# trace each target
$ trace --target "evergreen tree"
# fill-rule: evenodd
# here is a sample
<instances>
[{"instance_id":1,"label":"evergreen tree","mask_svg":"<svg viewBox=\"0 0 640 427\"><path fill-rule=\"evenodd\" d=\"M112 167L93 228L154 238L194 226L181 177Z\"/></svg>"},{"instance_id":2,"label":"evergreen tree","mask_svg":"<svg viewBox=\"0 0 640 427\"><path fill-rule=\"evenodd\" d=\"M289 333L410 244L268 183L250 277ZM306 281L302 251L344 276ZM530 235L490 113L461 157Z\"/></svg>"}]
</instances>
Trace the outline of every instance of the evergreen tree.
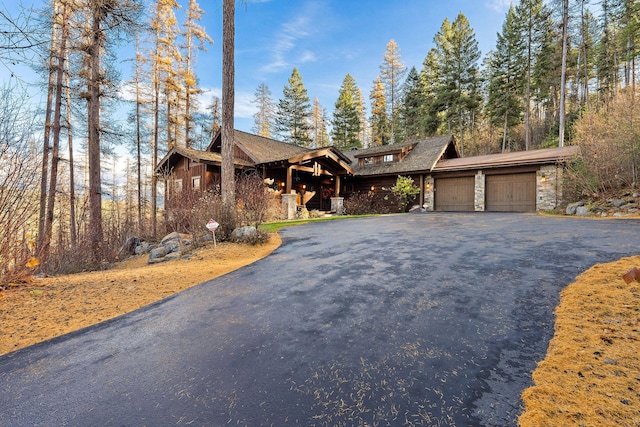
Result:
<instances>
[{"instance_id":1,"label":"evergreen tree","mask_svg":"<svg viewBox=\"0 0 640 427\"><path fill-rule=\"evenodd\" d=\"M524 109L525 143L525 149L528 150L531 146L532 142L531 131L531 111L533 70L536 59L540 53L542 45L542 38L544 34L544 24L547 22L546 17L550 14L542 0L521 0L516 9L517 19L521 24L522 37L525 45L525 78L523 95Z\"/></svg>"},{"instance_id":2,"label":"evergreen tree","mask_svg":"<svg viewBox=\"0 0 640 427\"><path fill-rule=\"evenodd\" d=\"M283 90L284 97L279 101L278 105L276 122L277 130L282 136L284 141L290 143L302 146L309 146L311 140L309 132L310 101L303 83L302 78L297 69L294 66L292 74Z\"/></svg>"},{"instance_id":3,"label":"evergreen tree","mask_svg":"<svg viewBox=\"0 0 640 427\"><path fill-rule=\"evenodd\" d=\"M371 109L371 121L372 145L376 146L389 144L390 139L389 122L387 112L384 88L381 78L378 76L375 81L370 95Z\"/></svg>"},{"instance_id":4,"label":"evergreen tree","mask_svg":"<svg viewBox=\"0 0 640 427\"><path fill-rule=\"evenodd\" d=\"M423 68L420 74L422 96L423 100L421 110L421 118L425 133L427 136L436 134L442 122L441 114L445 109L439 98L440 77L438 51L434 48L432 48L423 62Z\"/></svg>"},{"instance_id":5,"label":"evergreen tree","mask_svg":"<svg viewBox=\"0 0 640 427\"><path fill-rule=\"evenodd\" d=\"M406 68L401 59L400 54L400 50L396 42L392 38L387 45L384 56L384 60L380 67L381 72L380 76L385 87L386 95L387 114L390 122L390 143L396 142L397 134L400 129L400 115L399 108L401 104L401 97L403 80L406 73Z\"/></svg>"},{"instance_id":6,"label":"evergreen tree","mask_svg":"<svg viewBox=\"0 0 640 427\"><path fill-rule=\"evenodd\" d=\"M466 126L470 123L470 119L479 105L478 84L479 69L478 64L480 53L474 32L465 16L461 12L451 25L447 19L443 22L440 32L435 36L434 42L438 51L440 77L440 85L438 93L439 103L446 107L448 128L451 133L456 126L459 143L462 155L464 156L464 135Z\"/></svg>"},{"instance_id":7,"label":"evergreen tree","mask_svg":"<svg viewBox=\"0 0 640 427\"><path fill-rule=\"evenodd\" d=\"M506 151L507 147L508 133L509 128L521 122L521 115L523 107L520 101L522 93L522 83L524 82L525 70L526 47L521 36L521 30L515 8L511 5L501 31L497 37L496 51L491 53L490 68L489 97L487 111L493 123L498 126L502 125L503 129L502 152Z\"/></svg>"},{"instance_id":8,"label":"evergreen tree","mask_svg":"<svg viewBox=\"0 0 640 427\"><path fill-rule=\"evenodd\" d=\"M347 150L355 147L359 148L363 146L360 139L360 122L358 109L360 106L359 92L355 81L351 75L347 74L341 86L338 99L335 104L332 123L332 137L333 145L343 150Z\"/></svg>"},{"instance_id":9,"label":"evergreen tree","mask_svg":"<svg viewBox=\"0 0 640 427\"><path fill-rule=\"evenodd\" d=\"M326 147L330 145L329 136L327 130L326 124L328 120L326 109L322 107L317 97L315 97L311 113L311 130L312 140L311 144L312 148Z\"/></svg>"},{"instance_id":10,"label":"evergreen tree","mask_svg":"<svg viewBox=\"0 0 640 427\"><path fill-rule=\"evenodd\" d=\"M258 110L254 115L254 125L252 130L259 135L270 139L273 132L276 113L276 108L272 98L271 90L263 81L256 90L253 103L257 104Z\"/></svg>"},{"instance_id":11,"label":"evergreen tree","mask_svg":"<svg viewBox=\"0 0 640 427\"><path fill-rule=\"evenodd\" d=\"M404 94L402 107L403 133L408 140L416 140L424 136L423 113L424 97L422 87L422 81L420 76L415 67L412 67L409 72L404 87Z\"/></svg>"},{"instance_id":12,"label":"evergreen tree","mask_svg":"<svg viewBox=\"0 0 640 427\"><path fill-rule=\"evenodd\" d=\"M187 12L187 18L183 35L185 39L184 50L184 66L182 70L182 83L184 86L185 95L184 112L184 124L185 146L189 148L192 144L190 133L193 126L192 110L196 110L197 106L196 99L192 97L202 92L197 83L197 79L194 72L194 65L196 61L196 50L206 50L205 43L207 42L212 43L212 40L204 28L197 23L202 19L203 11L195 0L189 0L189 8Z\"/></svg>"},{"instance_id":13,"label":"evergreen tree","mask_svg":"<svg viewBox=\"0 0 640 427\"><path fill-rule=\"evenodd\" d=\"M362 147L368 147L370 143L370 138L369 125L368 127L366 108L362 91L358 86L357 91L357 107L358 119L360 124L359 137Z\"/></svg>"}]
</instances>

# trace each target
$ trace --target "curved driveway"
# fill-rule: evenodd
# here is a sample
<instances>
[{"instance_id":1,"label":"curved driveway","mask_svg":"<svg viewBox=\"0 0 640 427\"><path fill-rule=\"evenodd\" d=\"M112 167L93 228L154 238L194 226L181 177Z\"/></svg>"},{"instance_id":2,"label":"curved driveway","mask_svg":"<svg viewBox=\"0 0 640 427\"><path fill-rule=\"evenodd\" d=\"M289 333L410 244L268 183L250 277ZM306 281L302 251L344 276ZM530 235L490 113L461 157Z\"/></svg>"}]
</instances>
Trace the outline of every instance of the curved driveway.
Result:
<instances>
[{"instance_id":1,"label":"curved driveway","mask_svg":"<svg viewBox=\"0 0 640 427\"><path fill-rule=\"evenodd\" d=\"M74 425L89 426L239 425L244 426L353 426L358 425L515 426L520 410L519 393L531 384L530 373L544 356L553 331L553 310L559 300L559 291L591 265L639 253L640 221L594 221L523 214L447 214L431 213L315 223L282 230L283 245L270 256L250 266L198 286L156 304L105 323L0 357L0 426Z\"/></svg>"}]
</instances>

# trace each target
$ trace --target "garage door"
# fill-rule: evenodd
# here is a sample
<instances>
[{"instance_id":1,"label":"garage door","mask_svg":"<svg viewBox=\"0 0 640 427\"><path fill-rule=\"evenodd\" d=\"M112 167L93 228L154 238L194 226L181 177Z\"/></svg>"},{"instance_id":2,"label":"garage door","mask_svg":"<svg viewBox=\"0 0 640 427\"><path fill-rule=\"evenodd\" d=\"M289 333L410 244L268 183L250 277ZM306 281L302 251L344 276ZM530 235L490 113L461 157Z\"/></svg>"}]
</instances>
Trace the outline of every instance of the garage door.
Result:
<instances>
[{"instance_id":1,"label":"garage door","mask_svg":"<svg viewBox=\"0 0 640 427\"><path fill-rule=\"evenodd\" d=\"M434 184L435 186L435 209L439 211L474 211L474 199L475 177L446 178L436 179Z\"/></svg>"},{"instance_id":2,"label":"garage door","mask_svg":"<svg viewBox=\"0 0 640 427\"><path fill-rule=\"evenodd\" d=\"M485 207L487 211L512 212L534 212L536 209L536 173L522 173L520 174L498 175L487 175L485 183Z\"/></svg>"}]
</instances>

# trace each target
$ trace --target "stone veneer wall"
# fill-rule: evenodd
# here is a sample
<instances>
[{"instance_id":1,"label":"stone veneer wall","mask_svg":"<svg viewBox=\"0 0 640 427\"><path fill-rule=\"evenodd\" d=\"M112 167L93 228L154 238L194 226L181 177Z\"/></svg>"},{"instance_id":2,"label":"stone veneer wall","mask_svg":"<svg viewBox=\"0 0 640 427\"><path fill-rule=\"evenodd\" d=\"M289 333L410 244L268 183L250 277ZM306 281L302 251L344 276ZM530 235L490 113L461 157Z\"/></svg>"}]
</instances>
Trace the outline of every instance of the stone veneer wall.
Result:
<instances>
[{"instance_id":1,"label":"stone veneer wall","mask_svg":"<svg viewBox=\"0 0 640 427\"><path fill-rule=\"evenodd\" d=\"M427 175L424 180L424 197L423 208L428 211L433 211L435 202L434 197L434 186L435 180L431 175Z\"/></svg>"},{"instance_id":2,"label":"stone veneer wall","mask_svg":"<svg viewBox=\"0 0 640 427\"><path fill-rule=\"evenodd\" d=\"M537 186L536 191L536 211L551 211L558 207L562 202L562 175L563 169L555 165L545 165L540 168L537 174L536 181Z\"/></svg>"},{"instance_id":3,"label":"stone veneer wall","mask_svg":"<svg viewBox=\"0 0 640 427\"><path fill-rule=\"evenodd\" d=\"M475 176L474 202L474 211L485 211L485 175L479 170Z\"/></svg>"}]
</instances>

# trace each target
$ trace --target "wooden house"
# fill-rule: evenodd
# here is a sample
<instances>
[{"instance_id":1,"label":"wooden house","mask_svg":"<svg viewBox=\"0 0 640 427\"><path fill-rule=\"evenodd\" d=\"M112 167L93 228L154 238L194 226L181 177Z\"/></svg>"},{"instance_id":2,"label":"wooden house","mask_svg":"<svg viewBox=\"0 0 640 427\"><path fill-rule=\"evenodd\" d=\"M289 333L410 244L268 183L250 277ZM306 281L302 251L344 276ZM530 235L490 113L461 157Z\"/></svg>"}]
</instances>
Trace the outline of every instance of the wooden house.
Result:
<instances>
[{"instance_id":1,"label":"wooden house","mask_svg":"<svg viewBox=\"0 0 640 427\"><path fill-rule=\"evenodd\" d=\"M311 149L235 130L234 135L235 172L256 171L279 193L299 206L325 211L335 210L335 202L358 192L386 193L394 185L399 175L411 177L421 191L415 202L427 210L456 211L533 211L554 209L562 202L561 183L563 166L567 159L577 155L577 147L569 147L461 158L453 136L443 136L343 152L334 147ZM208 191L220 184L221 148L221 134L219 131L207 149L202 151L173 146L156 167L156 173L165 178L168 192L181 190Z\"/></svg>"}]
</instances>

